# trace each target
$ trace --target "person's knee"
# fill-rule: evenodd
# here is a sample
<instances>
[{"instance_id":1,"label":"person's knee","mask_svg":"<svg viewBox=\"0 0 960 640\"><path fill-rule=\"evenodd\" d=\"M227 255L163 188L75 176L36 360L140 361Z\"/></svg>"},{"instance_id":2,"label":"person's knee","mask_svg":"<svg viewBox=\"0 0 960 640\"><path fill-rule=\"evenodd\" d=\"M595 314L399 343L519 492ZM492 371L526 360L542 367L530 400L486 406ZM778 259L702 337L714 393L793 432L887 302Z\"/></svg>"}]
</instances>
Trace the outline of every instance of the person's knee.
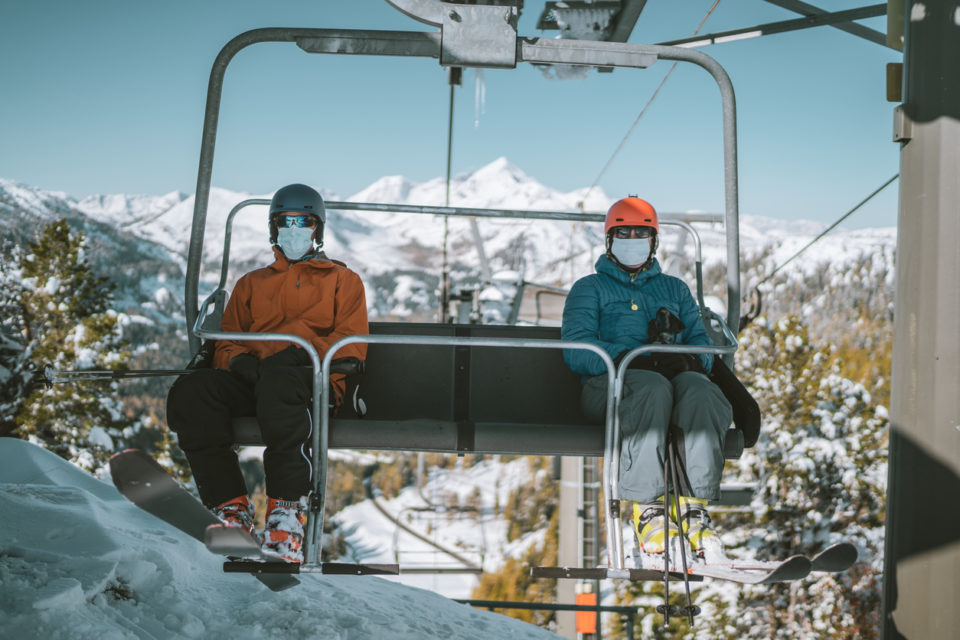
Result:
<instances>
[{"instance_id":1,"label":"person's knee","mask_svg":"<svg viewBox=\"0 0 960 640\"><path fill-rule=\"evenodd\" d=\"M187 427L191 423L189 417L199 400L210 393L210 386L216 375L216 370L210 369L199 369L188 374L178 377L168 392L166 405L168 424L173 431L178 432Z\"/></svg>"},{"instance_id":2,"label":"person's knee","mask_svg":"<svg viewBox=\"0 0 960 640\"><path fill-rule=\"evenodd\" d=\"M708 402L718 399L726 400L720 388L715 384L704 374L697 372L685 372L677 375L673 380L674 394L677 403L685 402Z\"/></svg>"},{"instance_id":3,"label":"person's knee","mask_svg":"<svg viewBox=\"0 0 960 640\"><path fill-rule=\"evenodd\" d=\"M271 370L269 376L261 377L256 386L255 391L258 407L266 403L299 404L307 401L311 390L309 385L305 383L303 376L293 367L278 367Z\"/></svg>"},{"instance_id":4,"label":"person's knee","mask_svg":"<svg viewBox=\"0 0 960 640\"><path fill-rule=\"evenodd\" d=\"M707 422L712 424L719 430L727 428L732 421L732 407L718 386L711 382L704 374L692 372L686 372L679 375L674 379L675 395L675 407L674 411L677 424L685 430L695 425Z\"/></svg>"},{"instance_id":5,"label":"person's knee","mask_svg":"<svg viewBox=\"0 0 960 640\"><path fill-rule=\"evenodd\" d=\"M658 372L644 370L629 371L623 385L622 404L633 404L651 406L657 406L661 405L669 407L672 403L673 389L669 380Z\"/></svg>"}]
</instances>

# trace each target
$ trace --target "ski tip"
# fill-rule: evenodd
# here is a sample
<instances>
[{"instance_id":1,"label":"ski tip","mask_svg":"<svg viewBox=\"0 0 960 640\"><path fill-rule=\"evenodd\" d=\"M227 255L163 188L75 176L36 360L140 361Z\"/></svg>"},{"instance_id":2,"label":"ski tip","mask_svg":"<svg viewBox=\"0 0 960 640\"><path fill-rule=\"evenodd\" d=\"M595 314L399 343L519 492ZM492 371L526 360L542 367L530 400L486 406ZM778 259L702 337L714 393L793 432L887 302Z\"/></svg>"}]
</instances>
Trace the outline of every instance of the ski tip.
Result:
<instances>
[{"instance_id":1,"label":"ski tip","mask_svg":"<svg viewBox=\"0 0 960 640\"><path fill-rule=\"evenodd\" d=\"M129 448L115 452L110 456L109 460L111 461L118 458L130 455L148 455L141 450L137 448Z\"/></svg>"},{"instance_id":2,"label":"ski tip","mask_svg":"<svg viewBox=\"0 0 960 640\"><path fill-rule=\"evenodd\" d=\"M855 545L848 542L841 542L828 547L812 558L813 571L821 571L838 573L848 569L859 560L859 553Z\"/></svg>"}]
</instances>

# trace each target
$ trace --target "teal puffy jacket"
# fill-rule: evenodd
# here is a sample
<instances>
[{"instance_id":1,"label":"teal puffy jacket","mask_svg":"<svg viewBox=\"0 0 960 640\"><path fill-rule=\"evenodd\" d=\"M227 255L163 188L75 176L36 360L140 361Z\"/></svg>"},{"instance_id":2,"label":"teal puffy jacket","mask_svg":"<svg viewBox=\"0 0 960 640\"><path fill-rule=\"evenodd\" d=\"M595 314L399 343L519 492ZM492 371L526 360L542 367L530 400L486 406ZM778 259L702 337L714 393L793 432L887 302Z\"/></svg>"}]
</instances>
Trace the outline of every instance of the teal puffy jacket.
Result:
<instances>
[{"instance_id":1,"label":"teal puffy jacket","mask_svg":"<svg viewBox=\"0 0 960 640\"><path fill-rule=\"evenodd\" d=\"M604 349L613 358L629 350L649 343L648 328L660 308L664 307L680 319L686 327L676 343L690 345L713 345L703 326L699 308L686 284L680 279L663 273L656 259L647 270L631 275L620 269L605 253L599 257L595 265L596 273L581 278L572 287L566 299L562 321L562 340L591 342ZM564 360L573 371L586 377L606 374L606 369L600 357L589 350L564 350ZM707 372L712 370L713 354L698 354Z\"/></svg>"}]
</instances>

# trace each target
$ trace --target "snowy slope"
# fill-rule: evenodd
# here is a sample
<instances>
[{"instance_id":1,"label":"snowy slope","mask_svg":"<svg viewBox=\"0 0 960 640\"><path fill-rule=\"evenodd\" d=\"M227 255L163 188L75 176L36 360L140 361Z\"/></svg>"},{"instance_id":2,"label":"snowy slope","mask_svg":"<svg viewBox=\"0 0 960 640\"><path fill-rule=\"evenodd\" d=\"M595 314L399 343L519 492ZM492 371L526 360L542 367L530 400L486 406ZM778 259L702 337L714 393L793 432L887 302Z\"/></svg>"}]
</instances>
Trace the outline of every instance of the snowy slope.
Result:
<instances>
[{"instance_id":1,"label":"snowy slope","mask_svg":"<svg viewBox=\"0 0 960 640\"><path fill-rule=\"evenodd\" d=\"M121 639L126 638L315 638L353 640L443 638L447 640L505 638L548 638L556 636L533 626L455 603L438 595L373 577L303 575L301 586L276 594L247 575L223 575L220 560L196 541L127 502L112 486L89 476L49 452L23 441L0 437L0 608L3 638Z\"/></svg>"}]
</instances>

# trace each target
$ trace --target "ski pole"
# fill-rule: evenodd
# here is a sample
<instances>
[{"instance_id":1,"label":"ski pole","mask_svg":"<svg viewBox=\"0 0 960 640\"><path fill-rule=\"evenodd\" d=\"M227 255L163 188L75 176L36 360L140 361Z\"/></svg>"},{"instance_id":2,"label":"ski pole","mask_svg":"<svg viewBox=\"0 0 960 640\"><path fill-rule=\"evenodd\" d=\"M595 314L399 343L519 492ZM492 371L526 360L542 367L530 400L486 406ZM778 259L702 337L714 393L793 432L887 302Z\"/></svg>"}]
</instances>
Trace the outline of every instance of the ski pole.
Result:
<instances>
[{"instance_id":1,"label":"ski pole","mask_svg":"<svg viewBox=\"0 0 960 640\"><path fill-rule=\"evenodd\" d=\"M145 377L176 376L191 373L192 369L154 369L132 370L127 369L111 370L58 370L49 365L45 365L40 372L40 381L48 385L71 382L103 380L112 380Z\"/></svg>"}]
</instances>

